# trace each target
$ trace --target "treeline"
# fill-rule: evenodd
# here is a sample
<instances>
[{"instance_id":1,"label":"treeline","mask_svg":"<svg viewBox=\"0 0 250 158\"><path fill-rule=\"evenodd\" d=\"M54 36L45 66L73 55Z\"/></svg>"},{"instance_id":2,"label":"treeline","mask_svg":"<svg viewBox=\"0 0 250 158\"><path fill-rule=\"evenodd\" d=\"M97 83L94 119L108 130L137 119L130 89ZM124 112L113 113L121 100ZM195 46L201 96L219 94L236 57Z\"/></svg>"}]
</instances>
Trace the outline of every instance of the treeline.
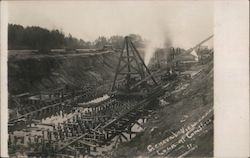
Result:
<instances>
[{"instance_id":1,"label":"treeline","mask_svg":"<svg viewBox=\"0 0 250 158\"><path fill-rule=\"evenodd\" d=\"M8 48L11 49L36 49L40 50L61 49L96 49L100 49L105 45L111 45L115 48L117 49L121 48L123 43L124 37L118 35L112 36L108 38L103 36L98 37L96 40L92 41L86 41L82 39L78 39L74 37L70 34L66 36L63 32L56 29L57 30L50 30L36 26L32 26L24 27L21 25L13 24L9 24L8 27ZM145 43L145 42L140 35L132 34L129 35L137 47L144 47Z\"/></svg>"}]
</instances>

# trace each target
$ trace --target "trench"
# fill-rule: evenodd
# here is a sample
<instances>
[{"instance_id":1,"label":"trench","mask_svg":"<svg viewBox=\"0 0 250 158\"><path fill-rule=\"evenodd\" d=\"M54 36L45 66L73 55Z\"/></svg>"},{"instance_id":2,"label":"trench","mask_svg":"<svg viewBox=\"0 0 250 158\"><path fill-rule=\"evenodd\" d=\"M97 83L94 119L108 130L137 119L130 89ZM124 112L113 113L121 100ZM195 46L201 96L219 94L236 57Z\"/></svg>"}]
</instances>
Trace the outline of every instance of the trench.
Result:
<instances>
[{"instance_id":1,"label":"trench","mask_svg":"<svg viewBox=\"0 0 250 158\"><path fill-rule=\"evenodd\" d=\"M35 141L35 139L41 139L40 143L44 137L45 138L48 137L48 131L53 132L54 128L59 126L65 123L66 122L73 122L75 117L80 114L89 114L93 112L93 108L91 108L91 105L100 104L99 107L103 106L102 102L109 101L111 98L106 94L101 97L96 98L90 101L78 103L82 106L88 106L86 107L73 107L71 111L71 112L66 113L62 110L58 111L50 116L42 119L39 123L34 123L30 124L27 128L20 130L16 130L13 132L9 134L9 142L10 146L18 145L22 145L26 148L30 148L30 143ZM119 138L119 134L118 135L111 139L108 145L101 145L90 150L89 154L92 155L100 155L113 149L116 148L117 145L122 142L127 142L133 139L136 135L136 133L143 131L143 128L138 125L139 124L134 124L131 128L131 132L135 132L132 134L123 133L125 134L123 135L129 139ZM146 122L146 119L140 118L136 121L140 124ZM52 136L51 140L56 141L55 137L53 136ZM85 154L81 155L84 156Z\"/></svg>"}]
</instances>

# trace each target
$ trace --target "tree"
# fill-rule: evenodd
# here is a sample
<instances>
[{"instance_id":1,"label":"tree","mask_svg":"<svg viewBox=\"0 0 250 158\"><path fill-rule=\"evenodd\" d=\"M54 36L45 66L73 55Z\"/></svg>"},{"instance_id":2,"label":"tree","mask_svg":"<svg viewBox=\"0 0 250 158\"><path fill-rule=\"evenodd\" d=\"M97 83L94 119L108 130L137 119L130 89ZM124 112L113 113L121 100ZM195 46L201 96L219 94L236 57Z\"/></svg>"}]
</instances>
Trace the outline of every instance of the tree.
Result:
<instances>
[{"instance_id":1,"label":"tree","mask_svg":"<svg viewBox=\"0 0 250 158\"><path fill-rule=\"evenodd\" d=\"M108 40L105 38L107 37L101 36L97 38L94 42L95 47L98 49L100 49L104 47L102 46L109 44Z\"/></svg>"},{"instance_id":2,"label":"tree","mask_svg":"<svg viewBox=\"0 0 250 158\"><path fill-rule=\"evenodd\" d=\"M121 49L124 41L124 37L118 35L112 36L109 38L107 38L103 36L98 37L94 42L86 41L82 39L78 39L74 37L70 34L66 37L63 32L56 29L51 31L47 29L36 26L32 26L24 27L20 25L13 24L9 24L8 29L8 35L9 33L8 41L9 49L35 49L42 50L39 52L47 52L51 49L62 48L72 49L83 48L92 48L99 49L103 48L104 45L111 45L116 49ZM131 34L129 35L136 47L140 48L145 46L145 42L140 35L135 34Z\"/></svg>"},{"instance_id":3,"label":"tree","mask_svg":"<svg viewBox=\"0 0 250 158\"><path fill-rule=\"evenodd\" d=\"M14 49L19 49L24 48L27 46L23 45L23 43L24 27L20 25L12 24L10 24L8 28L8 47Z\"/></svg>"},{"instance_id":4,"label":"tree","mask_svg":"<svg viewBox=\"0 0 250 158\"><path fill-rule=\"evenodd\" d=\"M50 31L46 29L40 27L34 26L24 28L23 26L14 24L9 24L8 29L8 41L9 49L37 49L46 50L54 48L62 48L64 45L64 38L65 38L63 33L57 30L54 30Z\"/></svg>"},{"instance_id":5,"label":"tree","mask_svg":"<svg viewBox=\"0 0 250 158\"><path fill-rule=\"evenodd\" d=\"M113 48L118 49L122 49L122 48L124 41L124 37L122 36L114 35L116 36L111 36L108 41L113 47Z\"/></svg>"}]
</instances>

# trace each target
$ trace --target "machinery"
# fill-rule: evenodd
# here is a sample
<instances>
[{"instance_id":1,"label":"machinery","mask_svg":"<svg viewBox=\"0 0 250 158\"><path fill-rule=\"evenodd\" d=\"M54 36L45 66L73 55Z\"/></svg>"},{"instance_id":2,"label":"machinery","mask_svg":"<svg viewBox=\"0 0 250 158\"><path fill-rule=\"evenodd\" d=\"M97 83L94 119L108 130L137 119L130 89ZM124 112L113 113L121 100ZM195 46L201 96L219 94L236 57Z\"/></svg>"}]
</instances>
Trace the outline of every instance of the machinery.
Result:
<instances>
[{"instance_id":1,"label":"machinery","mask_svg":"<svg viewBox=\"0 0 250 158\"><path fill-rule=\"evenodd\" d=\"M177 76L177 74L179 74L187 69L195 63L197 63L194 56L190 54L195 50L196 50L198 57L197 57L200 62L202 63L207 59L211 57L212 51L201 51L201 45L209 40L214 36L212 35L200 42L193 47L184 52L181 52L180 49L176 48L177 49L171 48L170 51L167 61L167 66L166 70L167 72L163 75L161 76L161 80L165 81L174 80ZM190 78L190 76L188 75L184 75L184 78Z\"/></svg>"},{"instance_id":2,"label":"machinery","mask_svg":"<svg viewBox=\"0 0 250 158\"><path fill-rule=\"evenodd\" d=\"M198 48L204 43L211 39L212 37L213 39L213 35L210 36L196 45L193 47L187 50L187 53L190 53L194 50Z\"/></svg>"},{"instance_id":3,"label":"machinery","mask_svg":"<svg viewBox=\"0 0 250 158\"><path fill-rule=\"evenodd\" d=\"M114 79L111 91L111 94L116 97L124 98L131 97L145 97L149 95L154 91L152 90L158 87L158 85L155 79L145 64L134 44L132 42L128 36L126 36L124 42L122 50L120 55L119 60ZM119 79L124 79L120 81Z\"/></svg>"}]
</instances>

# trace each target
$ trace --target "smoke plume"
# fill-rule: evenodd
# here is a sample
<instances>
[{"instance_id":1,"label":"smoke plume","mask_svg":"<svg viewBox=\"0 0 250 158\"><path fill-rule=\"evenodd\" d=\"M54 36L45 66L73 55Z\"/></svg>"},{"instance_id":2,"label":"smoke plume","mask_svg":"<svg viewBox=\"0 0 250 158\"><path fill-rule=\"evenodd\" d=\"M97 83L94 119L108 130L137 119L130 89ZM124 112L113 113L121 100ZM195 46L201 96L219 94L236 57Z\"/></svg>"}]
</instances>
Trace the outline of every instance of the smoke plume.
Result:
<instances>
[{"instance_id":1,"label":"smoke plume","mask_svg":"<svg viewBox=\"0 0 250 158\"><path fill-rule=\"evenodd\" d=\"M165 31L161 31L157 34L156 34L154 38L151 38L151 39L147 41L145 51L145 56L144 61L146 65L148 65L151 59L154 55L157 48L170 48L172 46L172 42L170 36L170 34L166 31L168 30L163 30Z\"/></svg>"}]
</instances>

